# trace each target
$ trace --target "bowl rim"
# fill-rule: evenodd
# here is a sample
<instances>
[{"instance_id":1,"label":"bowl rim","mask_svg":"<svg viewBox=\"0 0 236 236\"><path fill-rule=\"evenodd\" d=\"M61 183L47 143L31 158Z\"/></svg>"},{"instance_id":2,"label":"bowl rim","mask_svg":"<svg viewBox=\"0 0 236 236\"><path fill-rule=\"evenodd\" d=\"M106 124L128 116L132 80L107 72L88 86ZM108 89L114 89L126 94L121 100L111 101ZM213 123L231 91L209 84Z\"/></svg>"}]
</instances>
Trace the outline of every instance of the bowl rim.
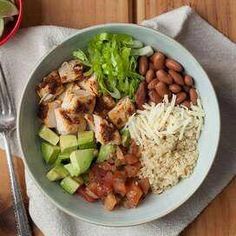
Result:
<instances>
[{"instance_id":1,"label":"bowl rim","mask_svg":"<svg viewBox=\"0 0 236 236\"><path fill-rule=\"evenodd\" d=\"M73 34L68 37L64 40L58 45L50 50L44 55L40 58L33 68L29 76L28 82L26 84L23 90L20 100L20 105L18 109L17 124L17 137L19 141L21 153L23 154L23 160L26 168L30 176L38 188L54 205L67 214L76 218L92 224L105 226L116 227L124 227L137 225L150 222L157 219L161 218L177 209L191 197L199 188L203 182L206 178L211 168L216 156L219 144L220 138L221 124L219 104L217 96L214 88L207 74L203 68L200 64L190 52L181 44L174 39L156 30L140 25L129 23L108 23L104 24L101 24L84 28ZM158 216L151 216L141 219L130 222L120 224L117 222L107 223L103 221L99 221L89 218L78 215L68 210L62 206L54 199L47 193L44 190L41 186L38 181L34 176L29 167L23 150L22 141L20 130L20 122L23 117L21 113L23 105L23 100L26 95L26 90L28 86L29 82L33 77L32 77L34 73L38 67L42 62L51 52L55 50L68 40L78 35L88 31L105 27L106 26L116 26L118 27L129 26L150 31L166 39L177 46L183 51L190 55L193 61L196 65L199 70L203 73L208 81L214 95L216 106L217 113L216 116L216 123L218 124L216 136L216 146L215 146L212 159L204 175L201 180L193 189L189 194L185 196L183 200L179 201L175 206Z\"/></svg>"},{"instance_id":2,"label":"bowl rim","mask_svg":"<svg viewBox=\"0 0 236 236\"><path fill-rule=\"evenodd\" d=\"M0 40L0 46L5 44L9 39L15 35L19 28L22 21L23 15L23 0L17 0L18 9L19 13L17 17L17 19L15 24L11 31L5 36L1 39Z\"/></svg>"}]
</instances>

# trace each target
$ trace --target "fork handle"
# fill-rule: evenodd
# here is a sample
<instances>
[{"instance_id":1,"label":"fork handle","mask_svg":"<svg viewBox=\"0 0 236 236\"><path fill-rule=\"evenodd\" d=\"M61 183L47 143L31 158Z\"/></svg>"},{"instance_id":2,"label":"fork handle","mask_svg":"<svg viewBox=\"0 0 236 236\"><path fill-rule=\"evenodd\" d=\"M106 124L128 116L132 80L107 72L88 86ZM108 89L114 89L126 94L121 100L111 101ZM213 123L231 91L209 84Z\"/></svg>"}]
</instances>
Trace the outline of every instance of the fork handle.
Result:
<instances>
[{"instance_id":1,"label":"fork handle","mask_svg":"<svg viewBox=\"0 0 236 236\"><path fill-rule=\"evenodd\" d=\"M18 182L15 173L13 164L13 160L11 152L10 145L9 133L3 133L3 137L5 148L10 178L11 190L12 195L14 212L16 220L17 230L18 236L30 236L32 235L28 219L23 201Z\"/></svg>"}]
</instances>

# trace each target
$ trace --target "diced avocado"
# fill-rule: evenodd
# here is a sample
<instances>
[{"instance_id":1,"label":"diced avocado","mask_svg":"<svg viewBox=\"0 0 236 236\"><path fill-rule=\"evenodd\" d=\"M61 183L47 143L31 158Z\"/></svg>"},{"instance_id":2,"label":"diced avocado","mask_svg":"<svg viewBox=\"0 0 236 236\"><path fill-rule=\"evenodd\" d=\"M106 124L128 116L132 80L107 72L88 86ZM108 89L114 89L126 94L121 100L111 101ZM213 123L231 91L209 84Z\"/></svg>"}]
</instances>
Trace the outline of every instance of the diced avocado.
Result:
<instances>
[{"instance_id":1,"label":"diced avocado","mask_svg":"<svg viewBox=\"0 0 236 236\"><path fill-rule=\"evenodd\" d=\"M130 144L131 138L130 133L128 129L123 129L121 132L121 137L122 141L121 142L124 147L128 147Z\"/></svg>"},{"instance_id":2,"label":"diced avocado","mask_svg":"<svg viewBox=\"0 0 236 236\"><path fill-rule=\"evenodd\" d=\"M62 179L69 175L69 173L62 165L59 165L55 166L48 172L46 176L47 176L47 177L50 181L54 181Z\"/></svg>"},{"instance_id":3,"label":"diced avocado","mask_svg":"<svg viewBox=\"0 0 236 236\"><path fill-rule=\"evenodd\" d=\"M58 156L56 162L55 160L55 165L60 164L67 164L70 160L70 153L60 153Z\"/></svg>"},{"instance_id":4,"label":"diced avocado","mask_svg":"<svg viewBox=\"0 0 236 236\"><path fill-rule=\"evenodd\" d=\"M59 142L62 154L63 153L70 153L78 148L78 144L77 139L75 135L61 135L60 138L60 142Z\"/></svg>"},{"instance_id":5,"label":"diced avocado","mask_svg":"<svg viewBox=\"0 0 236 236\"><path fill-rule=\"evenodd\" d=\"M45 142L42 142L41 145L42 154L44 159L47 164L53 164L54 162L57 158L60 152L60 148L57 146L55 146Z\"/></svg>"},{"instance_id":6,"label":"diced avocado","mask_svg":"<svg viewBox=\"0 0 236 236\"><path fill-rule=\"evenodd\" d=\"M79 188L80 184L75 180L72 177L68 176L69 177L65 177L60 183L60 186L67 192L70 194L76 193L74 192Z\"/></svg>"},{"instance_id":7,"label":"diced avocado","mask_svg":"<svg viewBox=\"0 0 236 236\"><path fill-rule=\"evenodd\" d=\"M99 151L98 157L96 161L97 162L102 162L108 159L116 150L115 146L112 144L105 144L107 145L102 145Z\"/></svg>"},{"instance_id":8,"label":"diced avocado","mask_svg":"<svg viewBox=\"0 0 236 236\"><path fill-rule=\"evenodd\" d=\"M59 141L59 136L53 131L45 126L42 126L39 132L39 136L46 141L52 144L52 145L56 145Z\"/></svg>"},{"instance_id":9,"label":"diced avocado","mask_svg":"<svg viewBox=\"0 0 236 236\"><path fill-rule=\"evenodd\" d=\"M86 149L93 148L95 147L94 136L94 132L92 131L83 131L78 133L78 143L79 149Z\"/></svg>"},{"instance_id":10,"label":"diced avocado","mask_svg":"<svg viewBox=\"0 0 236 236\"><path fill-rule=\"evenodd\" d=\"M77 176L78 176L79 172L77 169L75 169L71 163L65 165L64 166L72 177Z\"/></svg>"},{"instance_id":11,"label":"diced avocado","mask_svg":"<svg viewBox=\"0 0 236 236\"><path fill-rule=\"evenodd\" d=\"M82 150L77 150L71 153L70 158L72 164L74 169L78 172L77 176L86 172L89 168L94 157L94 149L86 149Z\"/></svg>"}]
</instances>

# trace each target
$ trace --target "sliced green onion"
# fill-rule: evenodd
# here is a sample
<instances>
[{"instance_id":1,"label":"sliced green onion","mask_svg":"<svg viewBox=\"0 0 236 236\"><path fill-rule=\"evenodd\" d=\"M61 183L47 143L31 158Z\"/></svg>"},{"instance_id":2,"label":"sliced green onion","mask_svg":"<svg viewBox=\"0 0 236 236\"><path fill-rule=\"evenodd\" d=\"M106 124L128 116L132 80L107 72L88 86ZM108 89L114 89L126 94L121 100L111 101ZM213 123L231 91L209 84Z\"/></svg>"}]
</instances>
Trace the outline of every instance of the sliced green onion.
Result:
<instances>
[{"instance_id":1,"label":"sliced green onion","mask_svg":"<svg viewBox=\"0 0 236 236\"><path fill-rule=\"evenodd\" d=\"M137 49L132 49L131 54L135 56L147 56L147 57L151 56L154 52L151 46L145 46L145 47Z\"/></svg>"}]
</instances>

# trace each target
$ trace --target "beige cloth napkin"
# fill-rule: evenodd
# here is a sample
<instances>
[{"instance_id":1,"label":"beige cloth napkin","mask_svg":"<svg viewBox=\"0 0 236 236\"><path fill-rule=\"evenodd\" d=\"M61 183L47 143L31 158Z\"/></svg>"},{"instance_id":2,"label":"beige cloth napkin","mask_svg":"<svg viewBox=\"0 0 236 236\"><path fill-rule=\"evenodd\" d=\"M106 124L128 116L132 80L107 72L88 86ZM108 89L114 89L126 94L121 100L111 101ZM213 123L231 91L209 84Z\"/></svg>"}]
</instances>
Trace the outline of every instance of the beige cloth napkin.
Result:
<instances>
[{"instance_id":1,"label":"beige cloth napkin","mask_svg":"<svg viewBox=\"0 0 236 236\"><path fill-rule=\"evenodd\" d=\"M153 28L175 38L189 50L198 60L206 70L216 90L220 103L222 122L221 140L216 160L208 176L197 192L184 204L176 210L168 215L156 221L138 226L118 228L112 228L93 225L74 218L69 216L54 206L37 188L26 172L27 191L29 198L29 209L32 219L45 235L50 236L72 236L76 235L85 236L114 236L118 235L127 236L161 236L167 236L178 235L208 204L229 182L236 173L236 147L235 143L236 133L236 68L236 45L212 27L188 7L183 7L144 22L143 25ZM23 88L27 82L30 72L38 60L43 55L50 49L61 42L67 37L76 32L76 30L52 26L41 26L21 30L7 45L0 48L0 60L7 75L9 85L17 107ZM15 139L14 149L16 154L21 155L18 150Z\"/></svg>"}]
</instances>

